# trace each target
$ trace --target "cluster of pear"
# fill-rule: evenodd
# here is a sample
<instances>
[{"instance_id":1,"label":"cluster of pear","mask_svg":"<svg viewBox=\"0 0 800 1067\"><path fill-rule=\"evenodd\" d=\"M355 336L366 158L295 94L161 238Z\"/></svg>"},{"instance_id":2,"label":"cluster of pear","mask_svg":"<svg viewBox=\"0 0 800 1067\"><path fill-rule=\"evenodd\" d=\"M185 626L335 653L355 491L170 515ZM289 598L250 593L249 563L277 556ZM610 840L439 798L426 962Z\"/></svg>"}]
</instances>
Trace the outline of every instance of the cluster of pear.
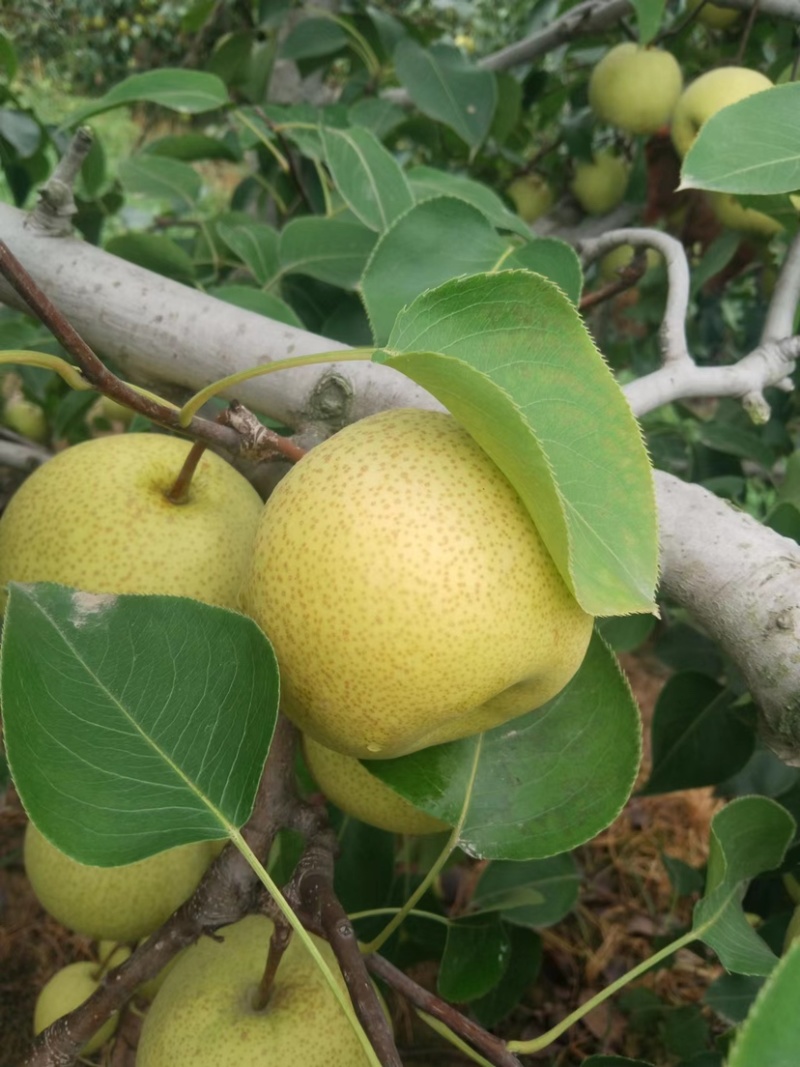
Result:
<instances>
[{"instance_id":1,"label":"cluster of pear","mask_svg":"<svg viewBox=\"0 0 800 1067\"><path fill-rule=\"evenodd\" d=\"M684 89L682 71L673 54L656 47L643 47L630 41L613 46L601 59L590 75L588 90L590 108L599 121L627 135L649 135L669 127L676 151L683 158L703 124L720 109L773 85L762 73L738 66L721 67L701 75ZM619 204L626 194L630 168L625 156L609 148L597 151L590 160L576 162L570 190L586 214L603 216ZM742 205L730 194L712 193L710 203L720 222L731 229L768 236L783 228L775 218ZM538 174L525 174L515 179L506 190L521 217L530 224L551 208L556 198L550 185ZM739 18L739 12L704 4L697 19L716 29L727 28ZM702 0L691 0L689 8L697 8Z\"/></svg>"},{"instance_id":2,"label":"cluster of pear","mask_svg":"<svg viewBox=\"0 0 800 1067\"><path fill-rule=\"evenodd\" d=\"M251 615L270 638L279 660L284 710L303 731L306 760L323 791L344 810L393 832L426 833L447 829L441 821L416 808L368 772L358 760L394 757L485 730L544 704L568 682L583 660L593 623L566 586L519 496L495 464L450 415L397 409L364 419L313 450L281 482L265 506L246 478L214 453L204 453L181 504L167 497L188 452L187 442L161 434L121 434L93 439L58 453L25 481L0 518L0 598L9 582L53 581L89 592L181 595ZM45 908L64 924L93 938L132 943L158 927L192 892L216 853L209 843L187 845L123 867L90 868L63 854L31 823L25 837L25 863L32 887ZM245 958L233 927L224 959L212 943L187 952L176 964L155 1004L176 1003L149 1013L144 1035L154 1035L166 1010L172 1030L195 1009L179 1006L181 984L202 975L202 952L213 953L212 970ZM47 986L36 1020L37 1029L84 998L98 982L97 968L75 967ZM145 1036L139 1062L150 1067L190 1061L172 1055L159 1037ZM238 998L247 1017L261 1015ZM361 1062L357 1053L334 1062Z\"/></svg>"}]
</instances>

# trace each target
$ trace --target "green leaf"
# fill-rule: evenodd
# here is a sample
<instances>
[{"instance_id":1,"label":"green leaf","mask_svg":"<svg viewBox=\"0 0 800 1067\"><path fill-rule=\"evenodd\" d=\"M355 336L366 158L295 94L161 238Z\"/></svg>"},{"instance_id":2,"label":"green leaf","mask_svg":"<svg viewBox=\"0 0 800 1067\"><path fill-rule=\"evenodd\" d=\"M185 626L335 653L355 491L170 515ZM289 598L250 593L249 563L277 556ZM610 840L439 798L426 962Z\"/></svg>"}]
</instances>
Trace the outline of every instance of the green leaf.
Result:
<instances>
[{"instance_id":1,"label":"green leaf","mask_svg":"<svg viewBox=\"0 0 800 1067\"><path fill-rule=\"evenodd\" d=\"M786 501L781 501L771 510L765 521L765 525L779 533L800 543L800 508L794 503Z\"/></svg>"},{"instance_id":2,"label":"green leaf","mask_svg":"<svg viewBox=\"0 0 800 1067\"><path fill-rule=\"evenodd\" d=\"M662 852L661 859L669 878L673 891L679 896L685 896L702 891L704 880L703 872L679 859Z\"/></svg>"},{"instance_id":3,"label":"green leaf","mask_svg":"<svg viewBox=\"0 0 800 1067\"><path fill-rule=\"evenodd\" d=\"M508 242L500 237L482 211L454 197L438 197L418 204L400 218L379 240L365 270L361 288L377 344L385 343L400 311L421 294L461 274L472 274L493 269L508 252Z\"/></svg>"},{"instance_id":4,"label":"green leaf","mask_svg":"<svg viewBox=\"0 0 800 1067\"><path fill-rule=\"evenodd\" d=\"M202 188L202 178L191 166L178 160L153 156L139 156L121 161L119 165L119 178L126 192L144 195L170 204L176 212L191 211L195 206Z\"/></svg>"},{"instance_id":5,"label":"green leaf","mask_svg":"<svg viewBox=\"0 0 800 1067\"><path fill-rule=\"evenodd\" d=\"M574 859L568 852L551 857L523 862L493 861L482 874L473 898L473 905L481 911L498 911L506 922L518 925L540 928L550 926L564 918L577 903L581 876Z\"/></svg>"},{"instance_id":6,"label":"green leaf","mask_svg":"<svg viewBox=\"0 0 800 1067\"><path fill-rule=\"evenodd\" d=\"M494 75L475 66L455 47L440 45L424 48L409 38L404 38L397 46L393 56L398 77L413 101L424 114L443 123L455 131L470 148L475 149L484 141L491 127L497 101L497 90Z\"/></svg>"},{"instance_id":7,"label":"green leaf","mask_svg":"<svg viewBox=\"0 0 800 1067\"><path fill-rule=\"evenodd\" d=\"M0 112L0 136L8 142L22 159L27 159L34 155L41 145L42 139L42 130L38 122L27 113L18 109L2 108Z\"/></svg>"},{"instance_id":8,"label":"green leaf","mask_svg":"<svg viewBox=\"0 0 800 1067\"><path fill-rule=\"evenodd\" d=\"M299 328L303 328L302 323L292 308L284 301L273 294L245 285L226 285L208 289L209 294L232 305L249 310L266 317Z\"/></svg>"},{"instance_id":9,"label":"green leaf","mask_svg":"<svg viewBox=\"0 0 800 1067\"><path fill-rule=\"evenodd\" d=\"M148 143L143 149L145 153L189 162L208 159L218 159L233 162L241 160L241 153L231 144L219 137L213 137L200 133L186 133L184 134L165 136Z\"/></svg>"},{"instance_id":10,"label":"green leaf","mask_svg":"<svg viewBox=\"0 0 800 1067\"><path fill-rule=\"evenodd\" d=\"M484 1027L493 1027L508 1015L517 1005L528 988L533 985L541 968L542 956L541 938L534 931L519 927L511 927L508 932L511 949L509 961L504 973L492 990L482 997L471 1001L470 1011Z\"/></svg>"},{"instance_id":11,"label":"green leaf","mask_svg":"<svg viewBox=\"0 0 800 1067\"><path fill-rule=\"evenodd\" d=\"M739 458L752 460L767 468L771 467L776 458L771 448L765 444L757 433L734 424L722 422L699 423L697 439L707 447Z\"/></svg>"},{"instance_id":12,"label":"green leaf","mask_svg":"<svg viewBox=\"0 0 800 1067\"><path fill-rule=\"evenodd\" d=\"M734 1025L740 1023L746 1018L755 999L764 984L764 978L745 975L731 974L723 974L712 982L706 991L702 1001L728 1023Z\"/></svg>"},{"instance_id":13,"label":"green leaf","mask_svg":"<svg viewBox=\"0 0 800 1067\"><path fill-rule=\"evenodd\" d=\"M551 238L539 238L529 240L510 255L503 264L503 269L514 269L521 268L538 273L548 278L560 288L576 307L581 295L583 284L583 274L578 256L572 247L559 239Z\"/></svg>"},{"instance_id":14,"label":"green leaf","mask_svg":"<svg viewBox=\"0 0 800 1067\"><path fill-rule=\"evenodd\" d=\"M656 621L653 616L641 615L614 617L598 620L596 624L598 631L607 643L617 652L624 652L631 651L639 647L647 638L654 628Z\"/></svg>"},{"instance_id":15,"label":"green leaf","mask_svg":"<svg viewBox=\"0 0 800 1067\"><path fill-rule=\"evenodd\" d=\"M404 173L392 155L369 130L357 127L346 129L321 127L321 135L326 162L338 191L357 218L373 231L384 232L395 219L413 205L413 197Z\"/></svg>"},{"instance_id":16,"label":"green leaf","mask_svg":"<svg viewBox=\"0 0 800 1067\"><path fill-rule=\"evenodd\" d=\"M370 760L362 764L416 806L454 826L460 815L478 747L479 759L467 815L458 844L472 856L516 861L543 858L565 852L594 837L618 815L632 789L640 758L640 721L638 709L616 660L599 637L594 636L582 667L561 693L543 707L483 734L390 760Z\"/></svg>"},{"instance_id":17,"label":"green leaf","mask_svg":"<svg viewBox=\"0 0 800 1067\"><path fill-rule=\"evenodd\" d=\"M119 106L147 101L184 114L198 114L226 106L228 102L227 90L220 78L208 73L181 69L165 68L131 76L114 86L109 92L74 112L62 124L70 129L81 123L87 118Z\"/></svg>"},{"instance_id":18,"label":"green leaf","mask_svg":"<svg viewBox=\"0 0 800 1067\"><path fill-rule=\"evenodd\" d=\"M350 39L344 29L330 18L320 17L311 17L304 19L292 28L283 43L281 50L281 58L296 60L315 58L330 55L349 45Z\"/></svg>"},{"instance_id":19,"label":"green leaf","mask_svg":"<svg viewBox=\"0 0 800 1067\"><path fill-rule=\"evenodd\" d=\"M648 795L719 784L743 768L752 755L755 745L755 731L732 707L736 695L705 674L686 671L671 677L660 694L654 712L652 731L653 761L649 779L641 793Z\"/></svg>"},{"instance_id":20,"label":"green leaf","mask_svg":"<svg viewBox=\"0 0 800 1067\"><path fill-rule=\"evenodd\" d=\"M445 948L441 961L437 980L438 992L444 999L457 1003L465 1003L486 995L501 979L510 962L511 946L507 931L497 915L468 916L468 917L449 923Z\"/></svg>"},{"instance_id":21,"label":"green leaf","mask_svg":"<svg viewBox=\"0 0 800 1067\"><path fill-rule=\"evenodd\" d=\"M638 426L623 395L568 298L555 286L540 276L521 270L458 279L423 295L399 315L387 346L387 365L401 371L439 398L494 461L520 494L559 570L585 611L595 616L651 611L657 570L657 526L651 469Z\"/></svg>"},{"instance_id":22,"label":"green leaf","mask_svg":"<svg viewBox=\"0 0 800 1067\"><path fill-rule=\"evenodd\" d=\"M800 1045L800 1014L797 1010L797 992L800 987L800 941L795 941L773 972L758 995L751 1011L735 1038L726 1064L731 1067L796 1067Z\"/></svg>"},{"instance_id":23,"label":"green leaf","mask_svg":"<svg viewBox=\"0 0 800 1067\"><path fill-rule=\"evenodd\" d=\"M703 898L695 905L693 927L696 935L714 950L727 970L748 975L769 975L776 962L776 957L747 921L741 906L742 897L751 879L762 873L779 867L796 830L795 821L781 805L765 797L744 797L731 802L715 816L712 822L706 887Z\"/></svg>"},{"instance_id":24,"label":"green leaf","mask_svg":"<svg viewBox=\"0 0 800 1067\"><path fill-rule=\"evenodd\" d=\"M91 595L48 583L29 585L11 584L3 637L1 683L7 753L15 784L27 812L48 839L78 861L99 866L125 865L179 844L226 837L226 827L241 827L250 815L276 721L278 697L278 669L270 645L258 627L245 616L182 597Z\"/></svg>"},{"instance_id":25,"label":"green leaf","mask_svg":"<svg viewBox=\"0 0 800 1067\"><path fill-rule=\"evenodd\" d=\"M346 289L356 288L376 239L375 233L358 223L322 217L302 217L290 221L280 233L279 256L282 274L297 273L304 274Z\"/></svg>"},{"instance_id":26,"label":"green leaf","mask_svg":"<svg viewBox=\"0 0 800 1067\"><path fill-rule=\"evenodd\" d=\"M736 193L765 194L792 193L800 190L800 83L793 82L758 92L718 111L703 124L684 160L681 175L681 188L695 188Z\"/></svg>"},{"instance_id":27,"label":"green leaf","mask_svg":"<svg viewBox=\"0 0 800 1067\"><path fill-rule=\"evenodd\" d=\"M496 227L514 232L529 242L531 235L530 227L515 213L509 210L498 195L489 187L478 181L431 167L418 166L411 169L407 174L415 199L419 202L435 197L447 196L461 199L475 207Z\"/></svg>"},{"instance_id":28,"label":"green leaf","mask_svg":"<svg viewBox=\"0 0 800 1067\"><path fill-rule=\"evenodd\" d=\"M279 273L278 234L270 225L251 220L247 223L241 222L226 222L220 219L216 226L216 231L221 239L242 261L248 268L258 283L263 286Z\"/></svg>"},{"instance_id":29,"label":"green leaf","mask_svg":"<svg viewBox=\"0 0 800 1067\"><path fill-rule=\"evenodd\" d=\"M402 108L383 98L377 97L369 97L358 101L349 108L347 116L351 125L369 129L379 140L383 139L405 120L405 113Z\"/></svg>"},{"instance_id":30,"label":"green leaf","mask_svg":"<svg viewBox=\"0 0 800 1067\"><path fill-rule=\"evenodd\" d=\"M643 45L650 43L656 35L662 23L665 5L665 0L631 0L635 12L638 30L639 41Z\"/></svg>"},{"instance_id":31,"label":"green leaf","mask_svg":"<svg viewBox=\"0 0 800 1067\"><path fill-rule=\"evenodd\" d=\"M16 74L18 63L17 55L13 45L12 39L4 32L0 30L0 67L3 71L3 75L6 81L11 82Z\"/></svg>"},{"instance_id":32,"label":"green leaf","mask_svg":"<svg viewBox=\"0 0 800 1067\"><path fill-rule=\"evenodd\" d=\"M160 234L138 233L130 233L111 238L105 245L105 250L111 254L152 271L182 282L191 282L194 277L194 264L190 256L177 244L169 238Z\"/></svg>"}]
</instances>

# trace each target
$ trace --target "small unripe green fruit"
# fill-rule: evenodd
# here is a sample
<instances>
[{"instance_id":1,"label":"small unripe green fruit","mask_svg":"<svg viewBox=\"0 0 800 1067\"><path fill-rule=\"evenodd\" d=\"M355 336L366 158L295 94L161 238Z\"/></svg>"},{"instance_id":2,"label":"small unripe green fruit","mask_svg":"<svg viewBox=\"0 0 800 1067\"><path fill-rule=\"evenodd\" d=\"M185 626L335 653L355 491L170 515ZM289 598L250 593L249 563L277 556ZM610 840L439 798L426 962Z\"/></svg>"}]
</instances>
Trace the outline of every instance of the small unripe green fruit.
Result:
<instances>
[{"instance_id":1,"label":"small unripe green fruit","mask_svg":"<svg viewBox=\"0 0 800 1067\"><path fill-rule=\"evenodd\" d=\"M185 441L159 434L125 434L92 439L61 452L37 469L14 494L0 521L0 609L6 596L2 588L10 581L27 582L52 581L93 593L147 593L183 596L238 610L241 589L249 567L254 535L263 506L258 494L241 474L214 453L205 452L194 474L186 503L174 504L166 498L192 446Z\"/></svg>"},{"instance_id":2,"label":"small unripe green fruit","mask_svg":"<svg viewBox=\"0 0 800 1067\"><path fill-rule=\"evenodd\" d=\"M555 202L555 197L552 189L544 179L533 173L520 176L512 181L506 190L507 194L514 203L520 217L526 222L530 224L550 210Z\"/></svg>"},{"instance_id":3,"label":"small unripe green fruit","mask_svg":"<svg viewBox=\"0 0 800 1067\"><path fill-rule=\"evenodd\" d=\"M723 7L710 3L704 4L697 17L698 22L712 29L728 29L735 25L741 19L742 11ZM687 11L692 12L700 6L703 0L688 0Z\"/></svg>"},{"instance_id":4,"label":"small unripe green fruit","mask_svg":"<svg viewBox=\"0 0 800 1067\"><path fill-rule=\"evenodd\" d=\"M575 166L575 172L571 187L572 192L586 213L593 215L603 215L614 209L622 200L626 192L629 176L629 165L626 160L606 149L595 154L593 161L578 161Z\"/></svg>"},{"instance_id":5,"label":"small unripe green fruit","mask_svg":"<svg viewBox=\"0 0 800 1067\"><path fill-rule=\"evenodd\" d=\"M770 237L783 230L783 226L780 221L758 210L742 205L733 195L726 193L713 192L708 194L710 203L715 215L722 224L733 230L763 237Z\"/></svg>"},{"instance_id":6,"label":"small unripe green fruit","mask_svg":"<svg viewBox=\"0 0 800 1067\"><path fill-rule=\"evenodd\" d=\"M672 118L671 136L675 147L680 156L685 156L703 124L719 110L754 94L772 87L772 82L760 72L741 67L730 66L715 69L707 72L696 79L686 88L676 103Z\"/></svg>"},{"instance_id":7,"label":"small unripe green fruit","mask_svg":"<svg viewBox=\"0 0 800 1067\"><path fill-rule=\"evenodd\" d=\"M81 961L68 965L57 972L44 986L37 999L34 1012L33 1031L36 1036L58 1019L77 1008L92 995L98 986L98 965L90 961ZM115 1032L118 1022L118 1014L114 1013L101 1027L81 1050L84 1055L89 1055L103 1046Z\"/></svg>"},{"instance_id":8,"label":"small unripe green fruit","mask_svg":"<svg viewBox=\"0 0 800 1067\"><path fill-rule=\"evenodd\" d=\"M654 133L668 122L681 92L683 79L679 64L672 54L657 48L643 48L633 42L624 42L610 49L594 68L590 77L588 91L590 105L598 119L628 133L639 134Z\"/></svg>"},{"instance_id":9,"label":"small unripe green fruit","mask_svg":"<svg viewBox=\"0 0 800 1067\"><path fill-rule=\"evenodd\" d=\"M39 405L18 396L9 399L4 406L2 414L2 420L5 425L28 439L41 443L47 439L48 433L47 421L43 410Z\"/></svg>"},{"instance_id":10,"label":"small unripe green fruit","mask_svg":"<svg viewBox=\"0 0 800 1067\"><path fill-rule=\"evenodd\" d=\"M344 812L366 823L391 832L417 835L435 833L449 829L448 825L420 810L373 775L356 759L323 746L308 736L303 736L303 751L309 770L323 793Z\"/></svg>"},{"instance_id":11,"label":"small unripe green fruit","mask_svg":"<svg viewBox=\"0 0 800 1067\"><path fill-rule=\"evenodd\" d=\"M375 415L349 426L307 454L279 484L266 505L254 547L246 608L271 639L281 669L282 709L305 733L329 748L359 758L390 758L486 730L543 705L565 686L583 661L593 624L568 589L520 497L492 459L449 414L403 408Z\"/></svg>"},{"instance_id":12,"label":"small unripe green fruit","mask_svg":"<svg viewBox=\"0 0 800 1067\"><path fill-rule=\"evenodd\" d=\"M273 923L264 916L254 915L216 932L221 941L205 938L185 950L157 994L144 1020L135 1067L366 1067L368 1060L355 1032L318 967L295 933L278 966L270 999L263 1011L254 1009L254 998L265 967ZM314 941L345 991L346 987L329 943L315 937Z\"/></svg>"},{"instance_id":13,"label":"small unripe green fruit","mask_svg":"<svg viewBox=\"0 0 800 1067\"><path fill-rule=\"evenodd\" d=\"M68 928L98 940L105 939L121 942L133 942L157 929L195 889L213 858L207 842L178 846L132 864L114 867L96 867L82 864L63 853L44 837L33 823L29 823L24 838L24 864L33 892L46 911Z\"/></svg>"}]
</instances>

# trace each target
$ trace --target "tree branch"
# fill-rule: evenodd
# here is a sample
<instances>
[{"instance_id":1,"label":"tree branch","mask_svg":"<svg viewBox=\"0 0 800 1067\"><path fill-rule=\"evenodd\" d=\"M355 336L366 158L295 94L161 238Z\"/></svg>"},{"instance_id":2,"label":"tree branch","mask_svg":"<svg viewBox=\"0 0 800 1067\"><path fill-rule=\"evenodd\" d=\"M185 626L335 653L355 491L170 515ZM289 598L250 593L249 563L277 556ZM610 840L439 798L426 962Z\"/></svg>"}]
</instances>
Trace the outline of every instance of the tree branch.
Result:
<instances>
[{"instance_id":1,"label":"tree branch","mask_svg":"<svg viewBox=\"0 0 800 1067\"><path fill-rule=\"evenodd\" d=\"M800 301L800 234L796 234L793 239L779 273L769 306L762 333L762 342L776 341L792 335Z\"/></svg>"}]
</instances>

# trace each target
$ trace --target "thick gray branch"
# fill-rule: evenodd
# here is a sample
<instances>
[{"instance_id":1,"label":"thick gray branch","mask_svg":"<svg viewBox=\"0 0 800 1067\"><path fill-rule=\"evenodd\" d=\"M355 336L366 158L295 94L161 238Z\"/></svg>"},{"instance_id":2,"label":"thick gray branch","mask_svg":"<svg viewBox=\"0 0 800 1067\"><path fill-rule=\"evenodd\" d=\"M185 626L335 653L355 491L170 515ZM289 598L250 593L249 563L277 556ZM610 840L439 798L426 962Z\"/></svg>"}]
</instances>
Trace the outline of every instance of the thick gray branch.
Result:
<instances>
[{"instance_id":1,"label":"thick gray branch","mask_svg":"<svg viewBox=\"0 0 800 1067\"><path fill-rule=\"evenodd\" d=\"M782 758L800 767L800 547L696 485L659 472L657 479L663 591L685 606L739 666L761 710L761 727L767 741Z\"/></svg>"},{"instance_id":2,"label":"thick gray branch","mask_svg":"<svg viewBox=\"0 0 800 1067\"><path fill-rule=\"evenodd\" d=\"M23 214L0 204L0 234L93 347L118 363L132 378L195 387L232 370L242 369L267 352L272 359L340 347L322 338L221 303L70 239L44 239L23 228ZM686 485L656 471L664 552L662 568L665 589L698 615L710 634L729 649L753 687L753 696L775 723L777 691L794 695L783 700L783 719L774 734L797 741L785 721L800 695L800 663L797 658L798 633L787 640L787 631L772 618L787 620L783 612L796 601L798 586L798 548L772 531L748 521L701 487ZM409 380L382 367L358 362L335 367L349 396L331 419L319 411L319 393L330 380L331 368L325 366L278 374L237 387L238 398L262 412L299 428L313 423L321 435L340 422L351 421L376 411L399 406L441 406ZM715 549L709 552L708 523L700 517L704 509L718 515ZM715 589L732 593L732 575L739 575L738 596L717 594ZM742 609L748 599L762 604L761 613ZM713 595L713 611L704 610L705 597ZM9 290L0 290L3 301Z\"/></svg>"}]
</instances>

